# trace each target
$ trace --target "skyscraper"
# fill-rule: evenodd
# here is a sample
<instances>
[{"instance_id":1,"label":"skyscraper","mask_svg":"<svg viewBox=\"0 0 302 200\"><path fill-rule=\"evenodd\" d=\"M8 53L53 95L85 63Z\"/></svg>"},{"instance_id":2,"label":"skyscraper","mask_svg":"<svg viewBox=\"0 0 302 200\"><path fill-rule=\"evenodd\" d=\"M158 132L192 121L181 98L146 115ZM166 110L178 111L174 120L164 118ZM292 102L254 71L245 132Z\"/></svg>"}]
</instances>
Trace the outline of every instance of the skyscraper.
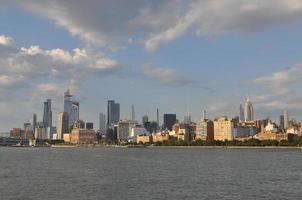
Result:
<instances>
[{"instance_id":1,"label":"skyscraper","mask_svg":"<svg viewBox=\"0 0 302 200\"><path fill-rule=\"evenodd\" d=\"M51 99L47 99L44 103L43 121L44 126L47 127L52 127L52 118L51 103Z\"/></svg>"},{"instance_id":2,"label":"skyscraper","mask_svg":"<svg viewBox=\"0 0 302 200\"><path fill-rule=\"evenodd\" d=\"M107 123L108 127L109 125L118 123L118 122L120 119L120 104L116 103L112 100L110 100L108 101L107 112Z\"/></svg>"},{"instance_id":3,"label":"skyscraper","mask_svg":"<svg viewBox=\"0 0 302 200\"><path fill-rule=\"evenodd\" d=\"M176 114L164 114L164 129L167 129L171 131L173 126L176 122Z\"/></svg>"},{"instance_id":4,"label":"skyscraper","mask_svg":"<svg viewBox=\"0 0 302 200\"><path fill-rule=\"evenodd\" d=\"M106 128L107 130L106 126L107 128L106 123L106 115L102 113L100 113L99 116L99 129L101 133L106 133Z\"/></svg>"},{"instance_id":5,"label":"skyscraper","mask_svg":"<svg viewBox=\"0 0 302 200\"><path fill-rule=\"evenodd\" d=\"M132 117L132 121L135 121L135 109L133 103L131 107Z\"/></svg>"},{"instance_id":6,"label":"skyscraper","mask_svg":"<svg viewBox=\"0 0 302 200\"><path fill-rule=\"evenodd\" d=\"M284 129L284 115L280 115L280 123L279 121L280 125L280 128L283 129Z\"/></svg>"},{"instance_id":7,"label":"skyscraper","mask_svg":"<svg viewBox=\"0 0 302 200\"><path fill-rule=\"evenodd\" d=\"M64 94L64 112L68 113L69 119L68 126L71 127L74 122L78 120L79 120L79 102L73 101L72 101L71 97L73 96L70 94L70 90L68 89Z\"/></svg>"},{"instance_id":8,"label":"skyscraper","mask_svg":"<svg viewBox=\"0 0 302 200\"><path fill-rule=\"evenodd\" d=\"M35 112L33 115L33 128L34 130L37 125L37 115Z\"/></svg>"},{"instance_id":9,"label":"skyscraper","mask_svg":"<svg viewBox=\"0 0 302 200\"><path fill-rule=\"evenodd\" d=\"M67 112L61 112L58 114L57 125L57 139L63 139L63 134L65 133L69 133L69 117Z\"/></svg>"},{"instance_id":10,"label":"skyscraper","mask_svg":"<svg viewBox=\"0 0 302 200\"><path fill-rule=\"evenodd\" d=\"M287 110L285 110L284 113L284 129L290 128L289 127L289 115Z\"/></svg>"},{"instance_id":11,"label":"skyscraper","mask_svg":"<svg viewBox=\"0 0 302 200\"><path fill-rule=\"evenodd\" d=\"M159 123L159 109L157 107L157 121L156 121L158 125L159 126L160 126Z\"/></svg>"},{"instance_id":12,"label":"skyscraper","mask_svg":"<svg viewBox=\"0 0 302 200\"><path fill-rule=\"evenodd\" d=\"M250 102L250 98L248 98L245 104L244 115L245 122L246 121L253 121L254 118L253 113L253 105L251 101Z\"/></svg>"},{"instance_id":13,"label":"skyscraper","mask_svg":"<svg viewBox=\"0 0 302 200\"><path fill-rule=\"evenodd\" d=\"M239 117L239 121L243 122L244 121L245 121L244 113L244 109L242 105L243 104L240 104Z\"/></svg>"}]
</instances>

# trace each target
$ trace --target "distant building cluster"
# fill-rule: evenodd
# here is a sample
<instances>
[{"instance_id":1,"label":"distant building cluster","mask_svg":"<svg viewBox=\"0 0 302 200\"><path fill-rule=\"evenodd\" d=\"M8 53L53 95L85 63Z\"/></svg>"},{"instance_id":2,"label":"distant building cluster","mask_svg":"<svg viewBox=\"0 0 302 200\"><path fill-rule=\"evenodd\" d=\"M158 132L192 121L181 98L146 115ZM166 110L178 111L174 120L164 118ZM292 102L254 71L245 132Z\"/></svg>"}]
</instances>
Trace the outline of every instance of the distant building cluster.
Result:
<instances>
[{"instance_id":1,"label":"distant building cluster","mask_svg":"<svg viewBox=\"0 0 302 200\"><path fill-rule=\"evenodd\" d=\"M42 121L38 121L37 114L33 114L32 124L31 122L24 123L24 128L13 128L10 132L10 137L15 138L34 140L61 140L67 143L76 144L92 144L96 143L115 144L140 143L152 143L181 140L185 142L189 142L199 140L214 140L219 141L244 140L254 138L261 140L277 140L279 141L288 139L289 134L301 135L302 131L301 123L294 119L290 119L288 112L286 111L281 115L279 125L269 119L254 119L254 110L252 101L248 97L244 104L240 104L238 116L236 117L220 116L212 120L206 117L206 111L203 111L203 117L196 122L192 121L190 115L185 116L183 121L179 121L175 113L167 113L163 114L163 124L159 125L159 109L156 110L156 120L150 121L147 115L143 116L141 122L135 120L135 108L133 104L131 107L131 119L120 119L120 104L112 100L108 100L107 105L107 116L103 112L99 114L99 126L97 130L93 123L80 120L80 105L78 101L73 100L69 89L64 94L64 111L57 113L57 126L54 127L52 121L52 103L51 99L47 99L43 105L43 116Z\"/></svg>"}]
</instances>

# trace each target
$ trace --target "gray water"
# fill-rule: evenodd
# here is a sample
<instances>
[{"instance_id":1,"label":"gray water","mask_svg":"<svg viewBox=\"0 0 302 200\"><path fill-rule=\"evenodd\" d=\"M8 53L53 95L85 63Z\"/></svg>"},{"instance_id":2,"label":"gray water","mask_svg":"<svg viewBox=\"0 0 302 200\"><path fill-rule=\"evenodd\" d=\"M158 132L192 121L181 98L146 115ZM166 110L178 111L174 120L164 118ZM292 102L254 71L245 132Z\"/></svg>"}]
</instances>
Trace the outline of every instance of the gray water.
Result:
<instances>
[{"instance_id":1,"label":"gray water","mask_svg":"<svg viewBox=\"0 0 302 200\"><path fill-rule=\"evenodd\" d=\"M24 200L28 199L77 199L81 200L90 199L132 199L136 200L151 199L237 199L253 200L258 199L302 199L302 151L285 149L176 149L144 148L140 149L122 148L26 148L11 148L1 147L0 152L0 199Z\"/></svg>"}]
</instances>

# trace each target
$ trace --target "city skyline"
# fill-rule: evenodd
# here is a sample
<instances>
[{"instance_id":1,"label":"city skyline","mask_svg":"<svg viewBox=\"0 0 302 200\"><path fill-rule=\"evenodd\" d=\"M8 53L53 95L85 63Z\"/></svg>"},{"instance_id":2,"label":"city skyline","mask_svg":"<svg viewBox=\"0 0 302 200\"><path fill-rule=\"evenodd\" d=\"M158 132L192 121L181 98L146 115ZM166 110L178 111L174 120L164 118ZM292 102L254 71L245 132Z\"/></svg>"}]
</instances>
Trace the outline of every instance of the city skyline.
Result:
<instances>
[{"instance_id":1,"label":"city skyline","mask_svg":"<svg viewBox=\"0 0 302 200\"><path fill-rule=\"evenodd\" d=\"M121 105L120 109L121 119L131 119L131 105L135 105L135 118L140 120L142 116L148 115L149 119L156 121L157 116L156 109L160 109L160 122L164 113L175 113L181 121L189 111L192 121L198 121L202 116L202 110L207 110L209 118L225 115L237 117L239 105L244 103L249 93L254 105L254 118L259 119L269 117L278 122L285 109L296 119L302 120L302 96L298 91L301 84L301 65L302 55L299 43L302 30L302 3L291 0L284 0L257 2L232 0L227 2L217 1L177 1L173 5L167 1L156 2L152 1L96 1L90 0L83 5L83 1L48 1L38 2L27 0L21 2L13 0L0 2L0 63L0 132L6 132L16 126L22 127L23 123L32 119L32 114L37 113L38 121L42 121L43 111L43 102L47 99L52 99L53 125L58 123L55 116L63 110L63 93L70 87L76 102L80 102L80 117L97 125L100 112L106 113L108 100L113 99ZM111 21L112 15L108 8L112 8L120 16ZM88 15L78 15L83 11ZM235 4L239 9L233 10ZM50 8L43 13L45 7Z\"/></svg>"}]
</instances>

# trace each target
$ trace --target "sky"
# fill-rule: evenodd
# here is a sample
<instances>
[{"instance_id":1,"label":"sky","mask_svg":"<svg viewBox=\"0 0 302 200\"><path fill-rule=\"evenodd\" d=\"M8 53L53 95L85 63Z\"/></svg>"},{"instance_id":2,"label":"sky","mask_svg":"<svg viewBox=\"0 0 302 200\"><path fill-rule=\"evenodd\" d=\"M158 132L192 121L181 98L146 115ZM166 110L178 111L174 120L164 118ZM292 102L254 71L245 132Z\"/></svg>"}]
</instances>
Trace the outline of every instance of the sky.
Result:
<instances>
[{"instance_id":1,"label":"sky","mask_svg":"<svg viewBox=\"0 0 302 200\"><path fill-rule=\"evenodd\" d=\"M94 122L97 129L99 112L106 113L107 100L112 99L121 104L121 118L131 118L131 105L135 105L136 119L140 121L143 115L148 115L150 120L156 120L156 108L159 108L161 116L165 113L176 113L179 120L183 120L183 116L190 114L194 122L202 118L202 110L207 110L208 117L213 118L223 115L238 116L240 103L244 103L248 95L254 104L255 118L259 119L268 117L275 119L287 109L291 117L302 120L302 95L300 91L302 80L302 48L301 44L302 26L302 0L230 0L226 1L214 0L96 0L21 0L0 0L0 131L7 131L14 127L22 127L24 122L32 119L32 113L38 113L38 120L42 120L43 102L50 97L53 102L53 118L56 123L57 114L63 110L63 94L68 88L80 104L80 118L85 121Z\"/></svg>"}]
</instances>

